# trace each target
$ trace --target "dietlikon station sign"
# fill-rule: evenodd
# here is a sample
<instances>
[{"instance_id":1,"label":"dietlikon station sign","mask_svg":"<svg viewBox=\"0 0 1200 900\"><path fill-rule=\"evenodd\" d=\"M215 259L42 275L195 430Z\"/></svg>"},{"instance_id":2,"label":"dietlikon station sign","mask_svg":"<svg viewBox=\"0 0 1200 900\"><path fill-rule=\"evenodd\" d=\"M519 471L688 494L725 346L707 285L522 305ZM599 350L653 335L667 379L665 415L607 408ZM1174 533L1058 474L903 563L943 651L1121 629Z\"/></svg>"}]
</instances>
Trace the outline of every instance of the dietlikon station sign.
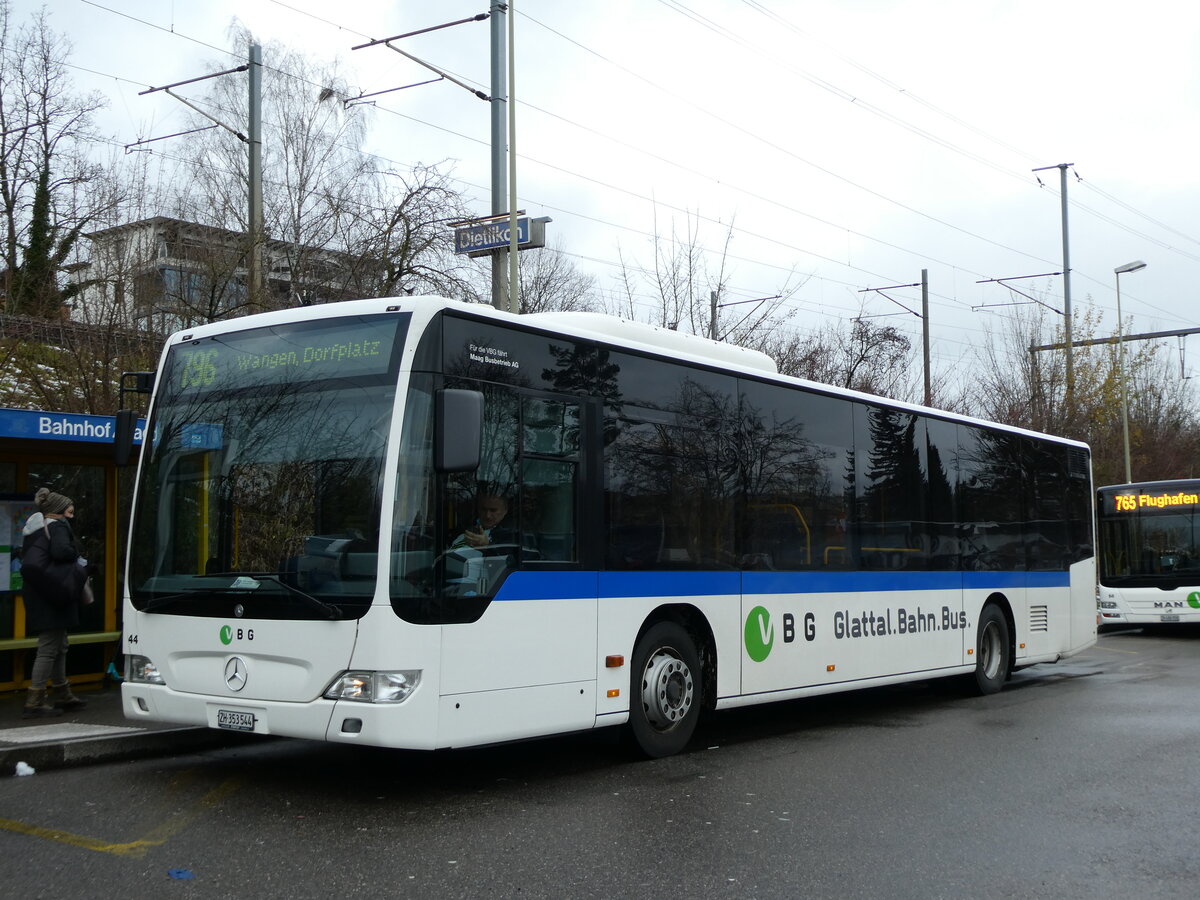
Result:
<instances>
[{"instance_id":1,"label":"dietlikon station sign","mask_svg":"<svg viewBox=\"0 0 1200 900\"><path fill-rule=\"evenodd\" d=\"M511 227L509 218L495 218L483 222L465 223L454 229L455 253L474 257L490 255L493 251L511 246ZM534 218L523 216L517 219L517 248L521 250L545 247L545 224L551 220L547 217Z\"/></svg>"}]
</instances>

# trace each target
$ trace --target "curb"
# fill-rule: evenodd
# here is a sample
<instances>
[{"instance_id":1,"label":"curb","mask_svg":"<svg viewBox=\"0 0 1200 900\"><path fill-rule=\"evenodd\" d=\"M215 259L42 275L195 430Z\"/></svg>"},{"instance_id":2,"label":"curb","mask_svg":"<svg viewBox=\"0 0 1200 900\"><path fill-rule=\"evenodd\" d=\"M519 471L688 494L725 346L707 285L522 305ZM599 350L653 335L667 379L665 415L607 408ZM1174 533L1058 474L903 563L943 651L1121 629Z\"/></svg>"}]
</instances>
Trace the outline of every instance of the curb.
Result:
<instances>
[{"instance_id":1,"label":"curb","mask_svg":"<svg viewBox=\"0 0 1200 900\"><path fill-rule=\"evenodd\" d=\"M195 752L222 747L246 741L246 735L205 728L185 727L116 735L94 738L83 737L58 742L0 747L0 777L14 776L17 762L23 761L37 770L48 770L185 752Z\"/></svg>"}]
</instances>

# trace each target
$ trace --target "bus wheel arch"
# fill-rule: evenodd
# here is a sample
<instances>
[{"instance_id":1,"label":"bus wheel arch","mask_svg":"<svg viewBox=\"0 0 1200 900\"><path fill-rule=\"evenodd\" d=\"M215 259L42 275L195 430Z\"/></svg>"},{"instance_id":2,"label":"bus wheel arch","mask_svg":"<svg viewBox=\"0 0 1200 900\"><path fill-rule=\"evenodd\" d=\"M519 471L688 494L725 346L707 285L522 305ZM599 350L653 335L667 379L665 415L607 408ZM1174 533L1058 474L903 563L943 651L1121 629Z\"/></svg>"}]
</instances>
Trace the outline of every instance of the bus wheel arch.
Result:
<instances>
[{"instance_id":1,"label":"bus wheel arch","mask_svg":"<svg viewBox=\"0 0 1200 900\"><path fill-rule=\"evenodd\" d=\"M990 595L981 609L975 635L975 671L971 677L977 692L984 695L999 692L1012 673L1015 657L1015 623L1010 603L1001 593Z\"/></svg>"},{"instance_id":2,"label":"bus wheel arch","mask_svg":"<svg viewBox=\"0 0 1200 900\"><path fill-rule=\"evenodd\" d=\"M663 607L645 621L634 644L630 677L630 708L627 734L634 748L642 755L652 758L670 756L683 750L693 735L703 706L712 704L715 691L715 644L709 624L693 607Z\"/></svg>"}]
</instances>

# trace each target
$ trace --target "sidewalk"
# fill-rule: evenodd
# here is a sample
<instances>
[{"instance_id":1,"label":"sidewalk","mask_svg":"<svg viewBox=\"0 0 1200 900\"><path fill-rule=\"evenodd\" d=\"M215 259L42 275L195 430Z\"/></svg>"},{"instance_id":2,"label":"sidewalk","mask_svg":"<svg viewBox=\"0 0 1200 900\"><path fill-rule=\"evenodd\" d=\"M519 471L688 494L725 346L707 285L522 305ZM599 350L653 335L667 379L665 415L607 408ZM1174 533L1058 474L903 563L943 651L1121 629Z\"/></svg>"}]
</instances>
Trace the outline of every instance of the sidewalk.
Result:
<instances>
[{"instance_id":1,"label":"sidewalk","mask_svg":"<svg viewBox=\"0 0 1200 900\"><path fill-rule=\"evenodd\" d=\"M186 727L165 723L130 722L123 717L119 685L106 680L103 684L73 687L75 694L89 703L85 709L46 719L22 719L21 713L26 697L25 692L0 693L0 777L13 776L18 762L23 762L37 770L58 768L155 755L183 753L225 745L243 736L208 728Z\"/></svg>"}]
</instances>

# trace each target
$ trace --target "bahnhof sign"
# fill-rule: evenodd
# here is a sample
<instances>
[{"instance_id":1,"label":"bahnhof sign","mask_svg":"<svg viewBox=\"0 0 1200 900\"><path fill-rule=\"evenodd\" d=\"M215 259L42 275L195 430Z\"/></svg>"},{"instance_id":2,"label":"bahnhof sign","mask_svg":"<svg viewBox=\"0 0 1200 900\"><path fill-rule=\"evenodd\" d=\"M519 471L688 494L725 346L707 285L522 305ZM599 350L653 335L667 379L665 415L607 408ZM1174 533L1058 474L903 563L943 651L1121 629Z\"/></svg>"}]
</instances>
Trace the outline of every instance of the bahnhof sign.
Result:
<instances>
[{"instance_id":1,"label":"bahnhof sign","mask_svg":"<svg viewBox=\"0 0 1200 900\"><path fill-rule=\"evenodd\" d=\"M76 508L73 526L86 559L99 565L93 584L97 602L81 610L81 625L71 633L68 672L72 683L99 681L119 649L122 565L133 469L120 469L113 463L114 417L28 410L0 409L0 691L27 687L38 638L26 633L18 554L25 522L34 511L33 494L43 486L74 499ZM140 440L140 425L135 439Z\"/></svg>"}]
</instances>

